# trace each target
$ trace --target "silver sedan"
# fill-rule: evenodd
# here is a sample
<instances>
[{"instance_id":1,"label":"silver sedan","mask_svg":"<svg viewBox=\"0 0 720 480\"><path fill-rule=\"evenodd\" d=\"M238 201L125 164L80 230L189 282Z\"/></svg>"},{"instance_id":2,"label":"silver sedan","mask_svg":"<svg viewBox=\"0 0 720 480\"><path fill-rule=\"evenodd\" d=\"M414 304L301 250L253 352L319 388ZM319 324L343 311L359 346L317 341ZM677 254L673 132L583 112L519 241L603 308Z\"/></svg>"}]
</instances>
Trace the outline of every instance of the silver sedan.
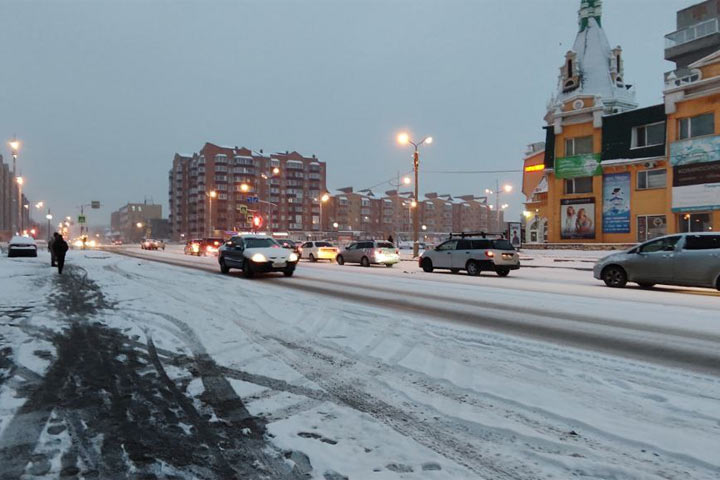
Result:
<instances>
[{"instance_id":1,"label":"silver sedan","mask_svg":"<svg viewBox=\"0 0 720 480\"><path fill-rule=\"evenodd\" d=\"M644 288L650 288L657 284L663 284L698 287L720 288L720 233L707 233L685 233L666 236L651 240L621 253L612 254L599 260L595 265L593 271L594 278L604 281L608 287L621 288L629 282L634 282Z\"/></svg>"}]
</instances>

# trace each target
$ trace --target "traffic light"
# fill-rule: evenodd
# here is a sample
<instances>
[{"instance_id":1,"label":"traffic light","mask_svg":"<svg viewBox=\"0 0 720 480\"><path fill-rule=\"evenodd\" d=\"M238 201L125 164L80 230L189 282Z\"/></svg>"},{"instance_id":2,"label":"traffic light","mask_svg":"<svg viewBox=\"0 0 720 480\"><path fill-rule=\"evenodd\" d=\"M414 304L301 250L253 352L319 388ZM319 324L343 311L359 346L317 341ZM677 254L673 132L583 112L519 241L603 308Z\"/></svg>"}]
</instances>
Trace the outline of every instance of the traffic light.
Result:
<instances>
[{"instance_id":1,"label":"traffic light","mask_svg":"<svg viewBox=\"0 0 720 480\"><path fill-rule=\"evenodd\" d=\"M257 214L253 216L252 221L253 226L256 230L261 228L263 224L263 220L261 216Z\"/></svg>"}]
</instances>

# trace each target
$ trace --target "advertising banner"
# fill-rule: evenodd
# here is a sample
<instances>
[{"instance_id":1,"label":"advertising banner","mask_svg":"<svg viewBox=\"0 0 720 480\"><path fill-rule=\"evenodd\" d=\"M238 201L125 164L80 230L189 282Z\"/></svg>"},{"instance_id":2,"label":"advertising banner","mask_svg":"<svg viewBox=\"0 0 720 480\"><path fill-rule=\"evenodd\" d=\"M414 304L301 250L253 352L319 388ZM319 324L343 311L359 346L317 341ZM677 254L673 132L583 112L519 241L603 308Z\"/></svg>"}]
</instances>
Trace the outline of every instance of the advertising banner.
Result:
<instances>
[{"instance_id":1,"label":"advertising banner","mask_svg":"<svg viewBox=\"0 0 720 480\"><path fill-rule=\"evenodd\" d=\"M513 246L518 249L522 247L521 222L508 222L508 238Z\"/></svg>"},{"instance_id":2,"label":"advertising banner","mask_svg":"<svg viewBox=\"0 0 720 480\"><path fill-rule=\"evenodd\" d=\"M720 136L712 136L683 140L671 143L670 148L670 160L672 166L720 161Z\"/></svg>"},{"instance_id":3,"label":"advertising banner","mask_svg":"<svg viewBox=\"0 0 720 480\"><path fill-rule=\"evenodd\" d=\"M557 158L555 162L555 174L557 178L568 179L580 177L596 176L602 174L602 168L600 163L601 159L600 154L582 154L568 157Z\"/></svg>"},{"instance_id":4,"label":"advertising banner","mask_svg":"<svg viewBox=\"0 0 720 480\"><path fill-rule=\"evenodd\" d=\"M720 209L720 161L702 163L686 164L673 167L672 210L678 212Z\"/></svg>"},{"instance_id":5,"label":"advertising banner","mask_svg":"<svg viewBox=\"0 0 720 480\"><path fill-rule=\"evenodd\" d=\"M606 174L603 178L603 233L630 233L630 219L631 221L630 208L631 175L628 171L622 173Z\"/></svg>"},{"instance_id":6,"label":"advertising banner","mask_svg":"<svg viewBox=\"0 0 720 480\"><path fill-rule=\"evenodd\" d=\"M591 239L595 238L595 200L593 196L589 198L567 199L561 199L561 239Z\"/></svg>"}]
</instances>

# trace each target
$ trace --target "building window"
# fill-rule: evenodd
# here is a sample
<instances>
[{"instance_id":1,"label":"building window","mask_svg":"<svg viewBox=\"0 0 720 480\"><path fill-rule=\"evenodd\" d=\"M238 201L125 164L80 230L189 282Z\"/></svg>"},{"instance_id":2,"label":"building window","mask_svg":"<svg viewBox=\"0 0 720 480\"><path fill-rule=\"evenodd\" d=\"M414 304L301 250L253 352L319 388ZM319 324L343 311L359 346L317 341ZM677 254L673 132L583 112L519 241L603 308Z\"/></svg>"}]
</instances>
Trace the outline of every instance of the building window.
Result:
<instances>
[{"instance_id":1,"label":"building window","mask_svg":"<svg viewBox=\"0 0 720 480\"><path fill-rule=\"evenodd\" d=\"M708 113L693 117L683 118L678 120L678 139L684 139L714 134L714 113Z\"/></svg>"},{"instance_id":2,"label":"building window","mask_svg":"<svg viewBox=\"0 0 720 480\"><path fill-rule=\"evenodd\" d=\"M664 169L658 169L654 170L650 170L638 171L637 176L637 190L656 189L666 187L666 183L667 171Z\"/></svg>"},{"instance_id":3,"label":"building window","mask_svg":"<svg viewBox=\"0 0 720 480\"><path fill-rule=\"evenodd\" d=\"M712 227L711 218L709 213L688 214L679 214L678 227L678 232L682 233L695 232L705 232L712 231Z\"/></svg>"},{"instance_id":4,"label":"building window","mask_svg":"<svg viewBox=\"0 0 720 480\"><path fill-rule=\"evenodd\" d=\"M567 179L565 181L565 193L569 194L592 193L593 189L593 177L577 177L579 178Z\"/></svg>"},{"instance_id":5,"label":"building window","mask_svg":"<svg viewBox=\"0 0 720 480\"><path fill-rule=\"evenodd\" d=\"M585 137L578 137L574 138L566 139L565 144L565 156L572 156L576 155L593 153L593 136L587 136Z\"/></svg>"},{"instance_id":6,"label":"building window","mask_svg":"<svg viewBox=\"0 0 720 480\"><path fill-rule=\"evenodd\" d=\"M651 215L643 216L637 215L637 238L638 242L644 242L667 234L667 224L665 215Z\"/></svg>"},{"instance_id":7,"label":"building window","mask_svg":"<svg viewBox=\"0 0 720 480\"><path fill-rule=\"evenodd\" d=\"M665 122L659 122L657 123L632 128L632 148L642 148L664 144L665 138Z\"/></svg>"}]
</instances>

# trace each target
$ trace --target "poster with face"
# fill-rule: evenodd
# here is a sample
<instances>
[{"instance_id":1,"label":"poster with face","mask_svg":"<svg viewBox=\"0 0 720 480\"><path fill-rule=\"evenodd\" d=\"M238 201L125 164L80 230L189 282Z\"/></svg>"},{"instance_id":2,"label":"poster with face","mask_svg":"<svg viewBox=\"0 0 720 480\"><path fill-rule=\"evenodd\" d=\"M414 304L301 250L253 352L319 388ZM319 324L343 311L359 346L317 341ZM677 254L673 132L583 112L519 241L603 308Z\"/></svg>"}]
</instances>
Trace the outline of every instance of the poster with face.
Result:
<instances>
[{"instance_id":1,"label":"poster with face","mask_svg":"<svg viewBox=\"0 0 720 480\"><path fill-rule=\"evenodd\" d=\"M627 172L619 173L609 174L603 175L603 233L630 233L630 190L631 174Z\"/></svg>"},{"instance_id":2,"label":"poster with face","mask_svg":"<svg viewBox=\"0 0 720 480\"><path fill-rule=\"evenodd\" d=\"M561 199L561 239L591 239L595 238L595 198Z\"/></svg>"},{"instance_id":3,"label":"poster with face","mask_svg":"<svg viewBox=\"0 0 720 480\"><path fill-rule=\"evenodd\" d=\"M510 222L508 226L509 232L509 236L508 237L511 243L515 248L519 248L522 246L521 235L521 222Z\"/></svg>"}]
</instances>

